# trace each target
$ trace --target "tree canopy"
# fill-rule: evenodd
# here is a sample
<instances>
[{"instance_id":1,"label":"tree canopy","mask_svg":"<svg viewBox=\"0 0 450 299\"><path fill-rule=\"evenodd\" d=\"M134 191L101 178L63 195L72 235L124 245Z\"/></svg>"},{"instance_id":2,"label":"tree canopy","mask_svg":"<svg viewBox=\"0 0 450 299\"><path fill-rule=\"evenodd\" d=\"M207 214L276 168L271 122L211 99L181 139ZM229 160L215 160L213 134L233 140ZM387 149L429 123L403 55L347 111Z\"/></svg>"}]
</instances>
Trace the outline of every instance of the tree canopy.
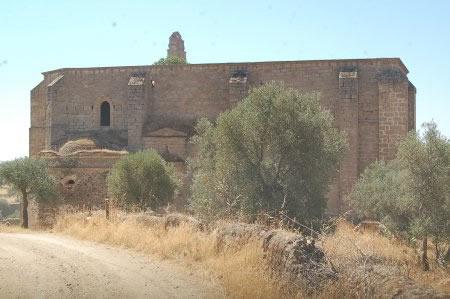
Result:
<instances>
[{"instance_id":1,"label":"tree canopy","mask_svg":"<svg viewBox=\"0 0 450 299\"><path fill-rule=\"evenodd\" d=\"M407 175L406 171L401 168L397 160L388 162L382 161L377 161L368 166L362 174L359 180L348 197L350 207L356 212L358 219L375 219L384 223L391 231L402 234L407 232L410 222L410 217L408 191L404 183Z\"/></svg>"},{"instance_id":2,"label":"tree canopy","mask_svg":"<svg viewBox=\"0 0 450 299\"><path fill-rule=\"evenodd\" d=\"M415 238L423 239L426 253L427 237L432 237L436 246L443 241L450 242L450 141L439 132L435 123L427 123L423 125L423 131L411 132L401 143L398 149L397 158L389 163L375 162L365 171L349 196L351 205L360 217L366 217L383 221L389 228ZM425 268L428 268L425 253L424 260Z\"/></svg>"},{"instance_id":3,"label":"tree canopy","mask_svg":"<svg viewBox=\"0 0 450 299\"><path fill-rule=\"evenodd\" d=\"M155 62L154 65L172 65L183 64L187 64L187 61L177 56L170 56L166 58L162 58Z\"/></svg>"},{"instance_id":4,"label":"tree canopy","mask_svg":"<svg viewBox=\"0 0 450 299\"><path fill-rule=\"evenodd\" d=\"M398 154L398 160L402 167L407 170L408 174L405 181L406 188L409 190L409 205L411 213L411 224L409 229L412 235L423 238L429 236L433 237L436 243L443 240L450 241L450 141L439 132L435 123L428 123L423 125L425 131L410 134L399 147Z\"/></svg>"},{"instance_id":5,"label":"tree canopy","mask_svg":"<svg viewBox=\"0 0 450 299\"><path fill-rule=\"evenodd\" d=\"M196 126L197 135L192 140L198 149L198 155L190 162L193 173L192 207L202 215L209 217L213 216L220 217L241 216L251 219L261 213L276 215L282 211L302 221L307 221L321 217L326 205L325 195L331 179L343 154L345 146L345 139L332 125L333 119L330 113L320 108L319 95L314 93L304 94L297 90L287 87L280 83L272 82L255 89L233 109L222 114L213 125L208 119L201 119Z\"/></svg>"},{"instance_id":6,"label":"tree canopy","mask_svg":"<svg viewBox=\"0 0 450 299\"><path fill-rule=\"evenodd\" d=\"M0 182L7 185L15 192L21 196L22 204L22 218L23 222L22 225L24 228L28 228L28 201L30 196L37 201L43 201L56 198L55 183L54 179L49 175L46 161L25 157L27 158L21 158L11 161L0 163Z\"/></svg>"},{"instance_id":7,"label":"tree canopy","mask_svg":"<svg viewBox=\"0 0 450 299\"><path fill-rule=\"evenodd\" d=\"M126 207L135 206L143 210L149 208L154 210L167 204L173 200L178 183L175 173L175 169L170 165L164 161L162 157L154 150L147 150L145 151L130 154L117 162L114 166L108 178L108 190L111 195Z\"/></svg>"}]
</instances>

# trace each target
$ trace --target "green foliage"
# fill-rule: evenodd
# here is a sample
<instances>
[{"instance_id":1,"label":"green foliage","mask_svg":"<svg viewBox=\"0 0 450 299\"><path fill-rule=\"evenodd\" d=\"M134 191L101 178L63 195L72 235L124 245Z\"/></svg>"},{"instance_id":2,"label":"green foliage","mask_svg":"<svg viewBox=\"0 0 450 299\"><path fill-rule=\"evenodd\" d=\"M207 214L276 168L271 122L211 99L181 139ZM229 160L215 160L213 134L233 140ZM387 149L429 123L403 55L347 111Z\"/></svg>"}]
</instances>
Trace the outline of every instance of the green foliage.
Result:
<instances>
[{"instance_id":1,"label":"green foliage","mask_svg":"<svg viewBox=\"0 0 450 299\"><path fill-rule=\"evenodd\" d=\"M177 56L170 56L166 58L162 58L155 62L154 65L179 65L188 64L187 61Z\"/></svg>"},{"instance_id":2,"label":"green foliage","mask_svg":"<svg viewBox=\"0 0 450 299\"><path fill-rule=\"evenodd\" d=\"M382 162L375 162L365 171L349 196L350 203L359 216L384 221L391 229L406 233L413 237L420 238L431 236L438 242L444 240L450 241L450 141L439 133L436 124L429 123L424 125L425 132L410 133L400 145L398 149L397 159L386 164Z\"/></svg>"},{"instance_id":3,"label":"green foliage","mask_svg":"<svg viewBox=\"0 0 450 299\"><path fill-rule=\"evenodd\" d=\"M9 186L13 192L21 195L22 205L22 225L24 228L28 228L28 205L30 196L37 201L42 201L51 200L56 198L55 183L54 179L49 175L48 170L47 163L43 160L34 159L25 157L0 164L0 182Z\"/></svg>"},{"instance_id":4,"label":"green foliage","mask_svg":"<svg viewBox=\"0 0 450 299\"><path fill-rule=\"evenodd\" d=\"M408 228L410 223L410 213L408 205L408 191L405 186L404 182L407 174L406 171L401 169L398 161L391 161L387 163L383 161L376 161L366 169L348 197L348 201L360 219L376 219L382 222L392 231L399 233L405 232Z\"/></svg>"},{"instance_id":5,"label":"green foliage","mask_svg":"<svg viewBox=\"0 0 450 299\"><path fill-rule=\"evenodd\" d=\"M163 160L161 156L154 150L149 150L131 154L118 161L114 166L108 178L108 190L111 195L126 207L136 206L142 209L150 208L151 209L156 209L168 203L173 199L178 183L175 173L175 169Z\"/></svg>"},{"instance_id":6,"label":"green foliage","mask_svg":"<svg viewBox=\"0 0 450 299\"><path fill-rule=\"evenodd\" d=\"M439 132L435 123L428 123L423 126L425 130L423 134L419 133L410 134L399 147L398 155L398 159L403 168L407 170L409 175L405 183L410 192L410 200L409 204L411 211L412 220L410 230L413 235L419 237L425 237L429 235L439 240L445 239L450 241L450 141Z\"/></svg>"},{"instance_id":7,"label":"green foliage","mask_svg":"<svg viewBox=\"0 0 450 299\"><path fill-rule=\"evenodd\" d=\"M55 183L54 179L49 175L46 161L24 157L11 161L0 164L0 181L7 185L16 193L22 195L22 197L30 195L39 201L43 201L56 198Z\"/></svg>"},{"instance_id":8,"label":"green foliage","mask_svg":"<svg viewBox=\"0 0 450 299\"><path fill-rule=\"evenodd\" d=\"M302 221L307 221L321 217L326 205L325 195L329 183L344 152L345 144L344 138L332 125L332 116L328 112L321 109L317 94L302 94L297 90L286 87L282 84L273 82L251 91L248 97L241 102L233 109L222 114L215 125L203 118L196 127L197 135L192 140L198 149L198 157L190 163L193 173L192 206L199 214L210 217L239 216L252 220L260 213L275 215L282 211Z\"/></svg>"}]
</instances>

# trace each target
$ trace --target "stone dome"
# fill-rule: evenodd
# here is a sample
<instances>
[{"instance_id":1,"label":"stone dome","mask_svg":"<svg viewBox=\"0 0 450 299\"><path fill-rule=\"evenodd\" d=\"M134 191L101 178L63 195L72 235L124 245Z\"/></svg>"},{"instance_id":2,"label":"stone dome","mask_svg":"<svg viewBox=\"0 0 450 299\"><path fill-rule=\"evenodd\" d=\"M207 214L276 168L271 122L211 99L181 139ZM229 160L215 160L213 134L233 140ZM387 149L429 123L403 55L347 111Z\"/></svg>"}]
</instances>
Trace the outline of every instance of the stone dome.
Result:
<instances>
[{"instance_id":1,"label":"stone dome","mask_svg":"<svg viewBox=\"0 0 450 299\"><path fill-rule=\"evenodd\" d=\"M60 147L59 152L62 155L67 155L83 150L93 150L97 148L97 147L94 141L90 139L80 139L76 140L72 140L67 142L62 146Z\"/></svg>"}]
</instances>

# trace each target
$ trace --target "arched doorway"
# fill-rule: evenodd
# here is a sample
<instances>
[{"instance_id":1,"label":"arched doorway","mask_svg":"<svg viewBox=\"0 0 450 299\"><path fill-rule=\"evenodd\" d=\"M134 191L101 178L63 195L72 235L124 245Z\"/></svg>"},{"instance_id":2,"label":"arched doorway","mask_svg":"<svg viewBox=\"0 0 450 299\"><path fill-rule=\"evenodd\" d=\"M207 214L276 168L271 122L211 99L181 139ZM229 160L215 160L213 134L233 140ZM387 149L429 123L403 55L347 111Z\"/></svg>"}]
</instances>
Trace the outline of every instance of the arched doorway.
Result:
<instances>
[{"instance_id":1,"label":"arched doorway","mask_svg":"<svg viewBox=\"0 0 450 299\"><path fill-rule=\"evenodd\" d=\"M110 104L106 101L105 101L101 104L100 111L100 125L103 126L110 126Z\"/></svg>"}]
</instances>

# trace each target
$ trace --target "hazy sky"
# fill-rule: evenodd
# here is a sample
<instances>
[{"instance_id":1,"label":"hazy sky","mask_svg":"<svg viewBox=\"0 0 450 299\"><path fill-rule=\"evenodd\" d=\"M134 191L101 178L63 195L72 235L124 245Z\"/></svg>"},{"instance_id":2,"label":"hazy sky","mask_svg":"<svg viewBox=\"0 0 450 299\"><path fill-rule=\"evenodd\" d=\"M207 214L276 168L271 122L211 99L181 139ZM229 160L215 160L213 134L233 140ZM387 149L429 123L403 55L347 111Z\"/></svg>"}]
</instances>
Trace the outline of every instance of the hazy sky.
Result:
<instances>
[{"instance_id":1,"label":"hazy sky","mask_svg":"<svg viewBox=\"0 0 450 299\"><path fill-rule=\"evenodd\" d=\"M29 102L29 92L42 78L41 72L62 67L78 67L150 64L166 54L169 35L174 31L180 31L184 39L189 63L228 62L388 57L400 57L410 71L409 78L417 88L417 124L434 119L443 133L450 137L449 103L450 99L450 1L355 1L262 1L141 1L137 0L129 1L40 1L0 0L0 161L28 154Z\"/></svg>"}]
</instances>

